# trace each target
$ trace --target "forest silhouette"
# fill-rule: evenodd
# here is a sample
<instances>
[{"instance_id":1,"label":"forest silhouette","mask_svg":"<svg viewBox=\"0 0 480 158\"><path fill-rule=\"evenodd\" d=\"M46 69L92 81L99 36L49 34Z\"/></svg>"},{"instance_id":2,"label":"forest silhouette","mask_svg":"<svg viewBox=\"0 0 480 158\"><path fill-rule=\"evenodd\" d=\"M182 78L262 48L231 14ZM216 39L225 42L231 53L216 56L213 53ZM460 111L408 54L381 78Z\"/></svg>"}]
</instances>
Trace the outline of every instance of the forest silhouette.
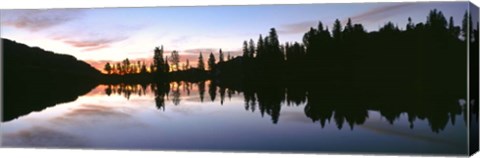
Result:
<instances>
[{"instance_id":1,"label":"forest silhouette","mask_svg":"<svg viewBox=\"0 0 480 158\"><path fill-rule=\"evenodd\" d=\"M37 48L33 48L2 38L4 46L5 101L3 121L7 121L32 111L37 111L75 98L86 93L98 84L110 85L105 91L106 95L115 94L124 94L128 99L131 94L146 94L146 86L150 84L158 109L165 109L165 99L171 99L176 106L180 104L180 89L172 89L169 83L195 84L198 88L201 102L220 100L224 102L225 97L237 93L243 93L246 110L259 111L262 116L269 115L273 123L278 123L282 104L293 106L305 104L305 115L314 122L318 122L322 127L332 119L340 130L346 122L351 129L356 125L363 124L368 117L368 110L376 110L392 124L402 113L406 113L411 124L416 119L427 119L433 132L439 132L450 122L455 123L455 115L465 113L467 108L458 104L460 99L466 99L467 83L466 59L467 43L478 51L478 23L473 27L471 16L466 12L461 26L455 26L453 17L447 19L442 12L435 9L430 11L424 23L413 23L409 17L404 30L389 21L377 31L367 32L361 24L355 24L349 19L344 25L337 18L331 30L321 22L305 33L301 42L280 43L276 28L271 28L267 35L259 35L258 39L248 39L243 42L243 56L233 57L219 49L217 60L213 52L199 52L198 65L191 65L188 60L180 65L181 57L178 51L171 51L168 56L163 46L157 47L153 50L153 63L132 62L127 58L121 62L104 64L104 74L72 56L56 54ZM127 88L126 85L142 85ZM44 86L31 88L33 84ZM204 96L207 87L209 97Z\"/></svg>"}]
</instances>

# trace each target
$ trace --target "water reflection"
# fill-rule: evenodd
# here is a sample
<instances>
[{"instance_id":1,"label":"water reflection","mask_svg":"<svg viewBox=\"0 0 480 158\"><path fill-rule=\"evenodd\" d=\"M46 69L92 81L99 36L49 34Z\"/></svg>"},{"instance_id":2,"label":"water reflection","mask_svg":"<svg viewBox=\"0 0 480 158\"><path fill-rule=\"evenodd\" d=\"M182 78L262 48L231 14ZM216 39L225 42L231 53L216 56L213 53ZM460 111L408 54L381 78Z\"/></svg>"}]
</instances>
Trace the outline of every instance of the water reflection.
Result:
<instances>
[{"instance_id":1,"label":"water reflection","mask_svg":"<svg viewBox=\"0 0 480 158\"><path fill-rule=\"evenodd\" d=\"M68 147L126 149L222 150L251 151L259 151L346 152L391 152L460 154L465 152L467 143L465 115L465 102L454 98L452 102L440 103L453 98L432 99L412 99L403 94L406 101L396 100L388 95L377 96L373 99L352 91L336 90L312 84L308 86L273 84L252 85L244 84L229 85L218 81L202 81L200 82L181 82L141 84L123 84L101 85L72 101L51 106L40 111L37 110L2 124L2 145L16 147Z\"/></svg>"},{"instance_id":2,"label":"water reflection","mask_svg":"<svg viewBox=\"0 0 480 158\"><path fill-rule=\"evenodd\" d=\"M433 105L424 100L410 100L410 102L398 101L400 102L385 102L373 100L372 102L359 96L353 96L348 93L341 93L334 92L328 93L320 89L314 89L298 86L283 87L275 85L253 86L246 86L239 88L231 88L213 81L189 82L179 81L168 83L155 83L146 85L134 84L129 84L107 85L104 91L107 96L120 95L128 99L133 95L141 96L150 95L154 98L157 109L164 111L167 107L165 102L169 101L175 106L182 106L182 100L192 97L197 97L199 103L204 103L205 99L205 91L208 91L208 101L213 102L219 101L220 105L228 105L232 97L243 97L245 110L250 112L259 113L261 117L269 116L273 124L278 124L282 106L303 108L304 116L308 118L314 123L318 123L322 129L328 124L334 123L337 129L342 129L347 127L352 131L356 126L364 124L369 117L369 111L378 111L382 117L390 124L394 125L401 115L407 115L408 127L411 129L415 128L415 120L426 120L432 132L438 133L445 129L449 122L453 125L457 124L457 116L461 115L464 117L462 126L466 126L466 118L464 114L466 111L465 104L460 101L451 100L445 104L441 104L437 101Z\"/></svg>"},{"instance_id":3,"label":"water reflection","mask_svg":"<svg viewBox=\"0 0 480 158\"><path fill-rule=\"evenodd\" d=\"M146 95L147 93L147 84L119 84L117 85L108 85L106 89L105 90L105 94L109 96L113 94L122 95L126 98L129 99L132 94L140 96Z\"/></svg>"}]
</instances>

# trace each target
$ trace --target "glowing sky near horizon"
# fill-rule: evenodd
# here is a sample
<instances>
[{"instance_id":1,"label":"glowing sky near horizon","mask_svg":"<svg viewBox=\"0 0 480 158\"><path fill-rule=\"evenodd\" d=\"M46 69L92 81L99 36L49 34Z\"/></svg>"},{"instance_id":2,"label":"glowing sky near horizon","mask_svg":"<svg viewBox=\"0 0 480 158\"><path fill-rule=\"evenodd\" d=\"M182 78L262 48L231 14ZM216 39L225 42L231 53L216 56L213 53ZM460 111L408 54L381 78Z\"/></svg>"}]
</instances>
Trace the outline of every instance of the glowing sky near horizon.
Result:
<instances>
[{"instance_id":1,"label":"glowing sky near horizon","mask_svg":"<svg viewBox=\"0 0 480 158\"><path fill-rule=\"evenodd\" d=\"M350 17L353 23L361 23L369 31L374 31L390 20L402 29L407 24L407 17L411 17L414 23L425 22L428 12L435 8L443 12L448 19L452 15L456 25L460 25L468 4L464 2L428 2L426 3L372 3L288 5L227 6L173 7L117 8L77 9L23 10L1 10L0 14L1 24L1 37L9 39L32 46L36 46L59 53L74 55L79 59L92 62L111 61L118 61L126 58L133 59L148 59L152 57L154 47L164 45L166 50L179 50L182 57L194 60L198 57L198 53L201 49L205 58L212 51L218 51L221 47L224 52L230 52L234 55L239 55L243 41L251 38L257 41L259 34L266 35L271 27L277 28L280 42L302 41L303 34L311 27L316 27L320 20L331 29L333 21L337 18L344 22Z\"/></svg>"}]
</instances>

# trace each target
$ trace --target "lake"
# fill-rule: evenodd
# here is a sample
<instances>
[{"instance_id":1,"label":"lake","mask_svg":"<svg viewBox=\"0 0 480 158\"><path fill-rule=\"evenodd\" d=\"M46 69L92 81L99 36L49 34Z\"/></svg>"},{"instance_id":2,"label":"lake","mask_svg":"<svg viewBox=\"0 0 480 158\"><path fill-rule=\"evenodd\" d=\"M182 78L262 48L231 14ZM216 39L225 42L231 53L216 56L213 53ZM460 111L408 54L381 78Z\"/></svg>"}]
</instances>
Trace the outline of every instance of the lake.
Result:
<instances>
[{"instance_id":1,"label":"lake","mask_svg":"<svg viewBox=\"0 0 480 158\"><path fill-rule=\"evenodd\" d=\"M250 91L241 91L218 86L211 81L193 83L185 82L173 82L162 85L154 84L143 85L137 84L98 85L89 92L70 102L60 103L41 110L32 112L2 123L2 145L9 147L76 148L160 150L252 151L284 152L379 153L451 154L456 155L467 153L467 131L464 100L460 98L451 101L453 108L442 108L426 110L422 108L391 108L387 105L372 106L357 101L358 107L327 104L335 101L323 102L316 92L289 88L263 89L258 87ZM414 105L405 107L423 106L415 102ZM336 100L340 103L345 100Z\"/></svg>"}]
</instances>

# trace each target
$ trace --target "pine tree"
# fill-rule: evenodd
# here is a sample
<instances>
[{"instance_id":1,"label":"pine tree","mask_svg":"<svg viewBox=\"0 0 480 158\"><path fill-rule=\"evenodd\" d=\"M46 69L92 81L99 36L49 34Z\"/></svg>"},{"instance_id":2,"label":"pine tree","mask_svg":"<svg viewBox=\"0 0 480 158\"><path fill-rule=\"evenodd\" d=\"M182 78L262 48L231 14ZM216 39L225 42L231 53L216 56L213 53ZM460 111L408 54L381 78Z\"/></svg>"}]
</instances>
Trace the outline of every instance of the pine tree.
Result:
<instances>
[{"instance_id":1,"label":"pine tree","mask_svg":"<svg viewBox=\"0 0 480 158\"><path fill-rule=\"evenodd\" d=\"M448 30L451 32L455 31L454 30L454 23L453 18L454 17L450 16L448 27Z\"/></svg>"},{"instance_id":2,"label":"pine tree","mask_svg":"<svg viewBox=\"0 0 480 158\"><path fill-rule=\"evenodd\" d=\"M427 17L427 22L426 22L428 27L432 27L434 29L445 29L447 27L447 23L446 19L441 11L434 9L433 11L432 9Z\"/></svg>"},{"instance_id":3,"label":"pine tree","mask_svg":"<svg viewBox=\"0 0 480 158\"><path fill-rule=\"evenodd\" d=\"M205 66L202 53L200 51L200 54L198 60L198 64L197 68L201 70L205 70Z\"/></svg>"},{"instance_id":4,"label":"pine tree","mask_svg":"<svg viewBox=\"0 0 480 158\"><path fill-rule=\"evenodd\" d=\"M141 65L141 68L140 73L143 74L147 73L146 65L144 61L143 62Z\"/></svg>"},{"instance_id":5,"label":"pine tree","mask_svg":"<svg viewBox=\"0 0 480 158\"><path fill-rule=\"evenodd\" d=\"M222 51L220 48L219 53L219 62L222 63L224 62L224 56Z\"/></svg>"},{"instance_id":6,"label":"pine tree","mask_svg":"<svg viewBox=\"0 0 480 158\"><path fill-rule=\"evenodd\" d=\"M467 38L467 35L470 34L469 38L473 37L470 35L474 35L472 33L472 24L471 15L467 12L469 11L466 11L463 18L462 25L462 30L461 28L462 33L462 36L466 42Z\"/></svg>"},{"instance_id":7,"label":"pine tree","mask_svg":"<svg viewBox=\"0 0 480 158\"><path fill-rule=\"evenodd\" d=\"M243 57L248 57L250 53L249 54L248 44L246 40L243 42Z\"/></svg>"},{"instance_id":8,"label":"pine tree","mask_svg":"<svg viewBox=\"0 0 480 158\"><path fill-rule=\"evenodd\" d=\"M170 73L170 66L168 62L168 56L165 57L164 67L164 71L168 73L169 71Z\"/></svg>"},{"instance_id":9,"label":"pine tree","mask_svg":"<svg viewBox=\"0 0 480 158\"><path fill-rule=\"evenodd\" d=\"M175 51L172 51L171 55L171 59L170 59L172 63L173 67L174 66L173 70L176 71L180 70L179 69L179 67L180 57L178 51L174 50Z\"/></svg>"},{"instance_id":10,"label":"pine tree","mask_svg":"<svg viewBox=\"0 0 480 158\"><path fill-rule=\"evenodd\" d=\"M353 30L353 26L350 18L348 18L348 20L344 30L345 33L348 34L352 32Z\"/></svg>"},{"instance_id":11,"label":"pine tree","mask_svg":"<svg viewBox=\"0 0 480 158\"><path fill-rule=\"evenodd\" d=\"M208 60L208 66L210 71L214 70L215 66L215 61L216 61L214 56L212 51L211 53Z\"/></svg>"},{"instance_id":12,"label":"pine tree","mask_svg":"<svg viewBox=\"0 0 480 158\"><path fill-rule=\"evenodd\" d=\"M262 57L264 53L264 48L262 47L264 47L262 35L260 33L259 38L257 44L257 51L256 58L260 58Z\"/></svg>"},{"instance_id":13,"label":"pine tree","mask_svg":"<svg viewBox=\"0 0 480 158\"><path fill-rule=\"evenodd\" d=\"M270 33L269 31L268 42L269 46L268 47L270 51L271 54L270 54L274 61L278 62L283 60L284 58L284 56L281 50L280 44L279 43L278 36L276 32L275 28L271 28Z\"/></svg>"},{"instance_id":14,"label":"pine tree","mask_svg":"<svg viewBox=\"0 0 480 158\"><path fill-rule=\"evenodd\" d=\"M255 44L253 40L254 39L250 39L249 43L248 52L248 54L249 52L248 57L253 58L255 53Z\"/></svg>"},{"instance_id":15,"label":"pine tree","mask_svg":"<svg viewBox=\"0 0 480 158\"><path fill-rule=\"evenodd\" d=\"M162 44L161 48L156 47L154 51L153 64L155 68L155 69L152 70L155 71L163 72L166 71L162 69L164 62L165 62L163 58L163 53L164 51L163 46Z\"/></svg>"},{"instance_id":16,"label":"pine tree","mask_svg":"<svg viewBox=\"0 0 480 158\"><path fill-rule=\"evenodd\" d=\"M333 30L332 29L333 37L334 39L339 40L341 39L342 33L341 29L342 27L340 22L337 18L334 23Z\"/></svg>"}]
</instances>

